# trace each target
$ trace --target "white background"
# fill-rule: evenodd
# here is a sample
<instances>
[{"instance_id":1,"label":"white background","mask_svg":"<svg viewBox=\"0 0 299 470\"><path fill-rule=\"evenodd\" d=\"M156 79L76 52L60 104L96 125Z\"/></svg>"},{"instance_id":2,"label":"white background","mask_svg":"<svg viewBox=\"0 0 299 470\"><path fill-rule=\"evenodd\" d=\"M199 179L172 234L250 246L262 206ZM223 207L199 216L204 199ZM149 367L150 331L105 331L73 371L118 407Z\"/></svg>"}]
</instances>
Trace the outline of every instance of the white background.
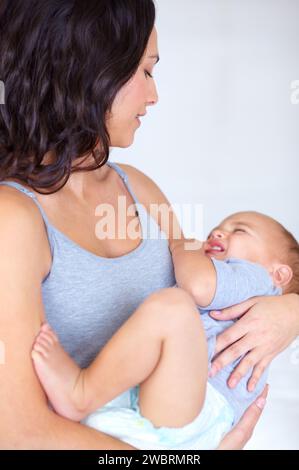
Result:
<instances>
[{"instance_id":1,"label":"white background","mask_svg":"<svg viewBox=\"0 0 299 470\"><path fill-rule=\"evenodd\" d=\"M299 104L291 104L291 82L299 79L299 0L156 0L158 41L161 60L154 70L160 100L157 106L148 108L148 112L136 134L134 145L127 149L113 149L110 160L128 163L142 170L158 184L172 204L202 204L204 224L195 232L182 222L186 235L201 238L223 218L229 214L241 210L258 210L276 218L299 238L299 216L298 212L299 176L298 152L299 148ZM285 351L272 364L268 404L247 449L299 449L299 343Z\"/></svg>"}]
</instances>

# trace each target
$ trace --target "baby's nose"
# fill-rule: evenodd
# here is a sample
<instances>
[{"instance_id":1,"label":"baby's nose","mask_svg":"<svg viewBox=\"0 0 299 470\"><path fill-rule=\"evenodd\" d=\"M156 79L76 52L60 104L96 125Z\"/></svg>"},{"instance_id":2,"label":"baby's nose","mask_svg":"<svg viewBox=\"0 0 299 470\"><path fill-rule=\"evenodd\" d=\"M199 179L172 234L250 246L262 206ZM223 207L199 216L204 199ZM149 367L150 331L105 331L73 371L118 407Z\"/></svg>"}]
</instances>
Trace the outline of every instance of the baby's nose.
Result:
<instances>
[{"instance_id":1,"label":"baby's nose","mask_svg":"<svg viewBox=\"0 0 299 470\"><path fill-rule=\"evenodd\" d=\"M213 230L213 231L211 235L212 238L223 239L225 236L223 232L224 231L218 230L220 229L217 229Z\"/></svg>"}]
</instances>

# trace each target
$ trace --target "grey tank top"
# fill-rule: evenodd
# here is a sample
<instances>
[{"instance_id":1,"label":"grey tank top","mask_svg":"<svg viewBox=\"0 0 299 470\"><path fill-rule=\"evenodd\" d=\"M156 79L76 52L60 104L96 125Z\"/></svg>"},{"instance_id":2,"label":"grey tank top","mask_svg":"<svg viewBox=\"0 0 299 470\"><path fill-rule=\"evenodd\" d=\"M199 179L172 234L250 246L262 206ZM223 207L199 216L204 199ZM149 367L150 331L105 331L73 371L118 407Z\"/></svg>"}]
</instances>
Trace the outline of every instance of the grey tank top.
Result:
<instances>
[{"instance_id":1,"label":"grey tank top","mask_svg":"<svg viewBox=\"0 0 299 470\"><path fill-rule=\"evenodd\" d=\"M167 239L154 219L137 199L132 190L126 173L115 162L106 163L119 174L132 197L139 213L139 219L142 231L142 242L132 251L120 257L107 258L96 255L79 246L50 223L35 194L19 183L5 180L0 183L14 187L32 198L39 208L46 227L52 255L52 265L50 271L42 283L42 295L46 318L48 322L56 332L64 348L82 368L88 366L105 344L128 318L145 298L158 289L174 286L175 282L173 265Z\"/></svg>"}]
</instances>

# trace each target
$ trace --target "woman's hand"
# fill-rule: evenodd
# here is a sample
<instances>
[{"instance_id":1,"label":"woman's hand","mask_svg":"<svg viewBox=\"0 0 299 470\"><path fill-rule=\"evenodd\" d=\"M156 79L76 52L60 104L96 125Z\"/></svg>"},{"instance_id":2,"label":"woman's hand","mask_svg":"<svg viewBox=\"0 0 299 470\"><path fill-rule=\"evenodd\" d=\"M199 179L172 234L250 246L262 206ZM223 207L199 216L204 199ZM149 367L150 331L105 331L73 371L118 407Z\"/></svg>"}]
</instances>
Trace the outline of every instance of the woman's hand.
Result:
<instances>
[{"instance_id":1,"label":"woman's hand","mask_svg":"<svg viewBox=\"0 0 299 470\"><path fill-rule=\"evenodd\" d=\"M214 376L221 369L241 356L245 355L230 376L228 384L233 389L244 375L253 367L253 372L247 386L249 391L253 390L265 369L276 355L287 347L299 334L299 296L295 294L287 294L279 297L256 297L235 306L225 309L221 312L211 312L210 315L217 320L227 320L242 317L232 326L217 337L216 348L216 357L212 364L210 376Z\"/></svg>"},{"instance_id":2,"label":"woman's hand","mask_svg":"<svg viewBox=\"0 0 299 470\"><path fill-rule=\"evenodd\" d=\"M266 385L263 392L256 400L245 412L240 420L234 428L227 434L225 436L220 443L217 450L237 450L242 449L251 437L253 433L255 427L261 414L266 402L266 398L268 393L268 385Z\"/></svg>"}]
</instances>

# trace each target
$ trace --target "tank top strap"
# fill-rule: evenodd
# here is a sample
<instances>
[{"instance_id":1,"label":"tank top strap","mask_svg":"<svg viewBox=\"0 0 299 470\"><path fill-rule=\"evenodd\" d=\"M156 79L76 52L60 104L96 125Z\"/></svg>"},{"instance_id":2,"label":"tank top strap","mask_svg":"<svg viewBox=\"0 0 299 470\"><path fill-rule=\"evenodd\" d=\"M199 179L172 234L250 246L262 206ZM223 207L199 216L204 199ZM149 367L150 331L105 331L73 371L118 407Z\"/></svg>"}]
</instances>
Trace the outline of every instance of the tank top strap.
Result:
<instances>
[{"instance_id":1,"label":"tank top strap","mask_svg":"<svg viewBox=\"0 0 299 470\"><path fill-rule=\"evenodd\" d=\"M35 194L27 188L21 184L17 182L13 181L0 181L0 185L6 185L12 187L13 187L21 192L22 192L33 200L38 207L40 211L44 221L47 230L49 241L50 243L52 256L53 256L54 246L54 242L51 228L51 224L49 221L45 212L37 198Z\"/></svg>"},{"instance_id":2,"label":"tank top strap","mask_svg":"<svg viewBox=\"0 0 299 470\"><path fill-rule=\"evenodd\" d=\"M139 205L140 203L132 189L132 188L130 184L128 176L123 169L122 169L114 162L107 161L107 163L110 167L114 168L123 180L125 185L127 188L133 199L135 203Z\"/></svg>"},{"instance_id":3,"label":"tank top strap","mask_svg":"<svg viewBox=\"0 0 299 470\"><path fill-rule=\"evenodd\" d=\"M26 187L19 183L14 181L0 181L0 184L3 185L7 185L13 187L14 187L20 191L24 193L30 197L32 198L36 198L35 197L34 193L27 189Z\"/></svg>"},{"instance_id":4,"label":"tank top strap","mask_svg":"<svg viewBox=\"0 0 299 470\"><path fill-rule=\"evenodd\" d=\"M161 231L159 226L152 216L148 212L145 206L139 201L131 187L128 176L116 163L107 161L107 163L110 167L114 168L123 180L126 187L133 198L136 209L136 214L139 218L142 230L143 239L154 238L152 239L161 238L167 238L163 231Z\"/></svg>"}]
</instances>

